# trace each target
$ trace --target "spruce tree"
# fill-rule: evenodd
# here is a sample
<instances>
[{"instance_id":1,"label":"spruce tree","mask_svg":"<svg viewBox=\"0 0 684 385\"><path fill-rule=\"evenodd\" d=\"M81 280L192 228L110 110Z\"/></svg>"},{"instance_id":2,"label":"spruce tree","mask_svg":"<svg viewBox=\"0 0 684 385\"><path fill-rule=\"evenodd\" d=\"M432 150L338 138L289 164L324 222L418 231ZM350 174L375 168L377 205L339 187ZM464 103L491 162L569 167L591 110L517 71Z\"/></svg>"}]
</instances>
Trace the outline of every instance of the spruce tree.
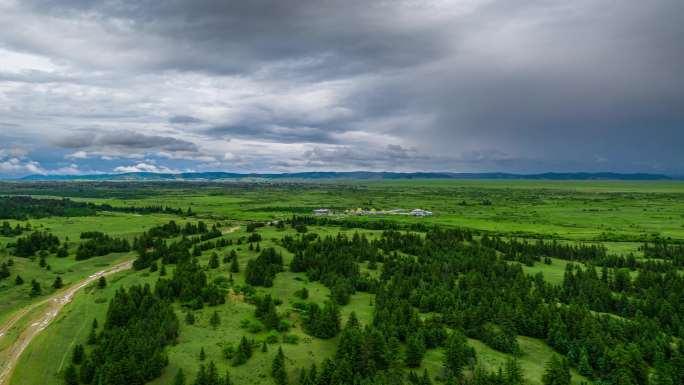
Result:
<instances>
[{"instance_id":1,"label":"spruce tree","mask_svg":"<svg viewBox=\"0 0 684 385\"><path fill-rule=\"evenodd\" d=\"M591 377L593 372L592 368L589 362L588 354L586 348L582 347L579 358L578 367L578 372L584 376L589 377Z\"/></svg>"},{"instance_id":2,"label":"spruce tree","mask_svg":"<svg viewBox=\"0 0 684 385\"><path fill-rule=\"evenodd\" d=\"M570 369L566 358L560 358L555 354L550 361L546 365L545 372L542 379L544 385L570 385L571 381Z\"/></svg>"},{"instance_id":3,"label":"spruce tree","mask_svg":"<svg viewBox=\"0 0 684 385\"><path fill-rule=\"evenodd\" d=\"M107 281L105 277L106 276L100 276L99 280L98 281L98 288L102 289L106 287L107 285Z\"/></svg>"},{"instance_id":4,"label":"spruce tree","mask_svg":"<svg viewBox=\"0 0 684 385\"><path fill-rule=\"evenodd\" d=\"M23 278L19 275L17 275L15 279L15 285L20 286L18 285L22 285L24 282Z\"/></svg>"},{"instance_id":5,"label":"spruce tree","mask_svg":"<svg viewBox=\"0 0 684 385\"><path fill-rule=\"evenodd\" d=\"M417 334L412 335L407 339L407 343L405 357L405 363L408 367L415 368L420 366L422 362L423 356L425 352L425 347L422 336L418 332Z\"/></svg>"},{"instance_id":6,"label":"spruce tree","mask_svg":"<svg viewBox=\"0 0 684 385\"><path fill-rule=\"evenodd\" d=\"M41 295L42 291L40 284L34 279L31 283L31 290L30 295L33 297Z\"/></svg>"},{"instance_id":7,"label":"spruce tree","mask_svg":"<svg viewBox=\"0 0 684 385\"><path fill-rule=\"evenodd\" d=\"M217 254L215 253L217 252L213 252L210 257L209 262L209 268L214 269L218 268L220 264L219 263L219 259Z\"/></svg>"},{"instance_id":8,"label":"spruce tree","mask_svg":"<svg viewBox=\"0 0 684 385\"><path fill-rule=\"evenodd\" d=\"M219 326L221 321L219 315L217 311L214 311L210 319L210 323L211 325L214 329L218 327Z\"/></svg>"},{"instance_id":9,"label":"spruce tree","mask_svg":"<svg viewBox=\"0 0 684 385\"><path fill-rule=\"evenodd\" d=\"M279 347L278 351L273 361L271 371L271 375L277 385L286 385L288 381L287 380L287 375L285 367L285 357L281 347Z\"/></svg>"},{"instance_id":10,"label":"spruce tree","mask_svg":"<svg viewBox=\"0 0 684 385\"><path fill-rule=\"evenodd\" d=\"M240 271L239 266L237 255L232 256L230 271L233 273L237 273Z\"/></svg>"},{"instance_id":11,"label":"spruce tree","mask_svg":"<svg viewBox=\"0 0 684 385\"><path fill-rule=\"evenodd\" d=\"M460 379L462 376L463 369L474 355L472 348L468 347L466 337L458 331L456 331L447 339L445 350L443 363L447 376L447 377Z\"/></svg>"},{"instance_id":12,"label":"spruce tree","mask_svg":"<svg viewBox=\"0 0 684 385\"><path fill-rule=\"evenodd\" d=\"M507 385L524 385L525 381L522 369L519 364L518 359L514 357L511 359L507 360L505 367L505 377Z\"/></svg>"},{"instance_id":13,"label":"spruce tree","mask_svg":"<svg viewBox=\"0 0 684 385\"><path fill-rule=\"evenodd\" d=\"M205 351L203 347L202 346L199 354L199 360L201 361L203 361L207 358L206 357Z\"/></svg>"},{"instance_id":14,"label":"spruce tree","mask_svg":"<svg viewBox=\"0 0 684 385\"><path fill-rule=\"evenodd\" d=\"M194 314L190 311L186 313L185 321L187 325L193 325L195 322L195 318Z\"/></svg>"},{"instance_id":15,"label":"spruce tree","mask_svg":"<svg viewBox=\"0 0 684 385\"><path fill-rule=\"evenodd\" d=\"M95 372L95 367L93 363L90 359L86 359L83 363L80 368L80 379L81 383L86 384L91 384L94 378Z\"/></svg>"},{"instance_id":16,"label":"spruce tree","mask_svg":"<svg viewBox=\"0 0 684 385\"><path fill-rule=\"evenodd\" d=\"M54 289L59 289L63 287L63 284L61 276L57 276L54 281L52 286L53 286Z\"/></svg>"},{"instance_id":17,"label":"spruce tree","mask_svg":"<svg viewBox=\"0 0 684 385\"><path fill-rule=\"evenodd\" d=\"M77 343L74 347L72 354L72 363L78 365L82 363L84 358L84 349L82 345Z\"/></svg>"},{"instance_id":18,"label":"spruce tree","mask_svg":"<svg viewBox=\"0 0 684 385\"><path fill-rule=\"evenodd\" d=\"M76 368L73 364L72 364L67 367L67 368L64 373L64 377L65 383L67 385L77 385L79 384L79 380L78 375Z\"/></svg>"},{"instance_id":19,"label":"spruce tree","mask_svg":"<svg viewBox=\"0 0 684 385\"><path fill-rule=\"evenodd\" d=\"M186 379L183 371L180 367L176 374L174 381L174 385L186 385Z\"/></svg>"}]
</instances>

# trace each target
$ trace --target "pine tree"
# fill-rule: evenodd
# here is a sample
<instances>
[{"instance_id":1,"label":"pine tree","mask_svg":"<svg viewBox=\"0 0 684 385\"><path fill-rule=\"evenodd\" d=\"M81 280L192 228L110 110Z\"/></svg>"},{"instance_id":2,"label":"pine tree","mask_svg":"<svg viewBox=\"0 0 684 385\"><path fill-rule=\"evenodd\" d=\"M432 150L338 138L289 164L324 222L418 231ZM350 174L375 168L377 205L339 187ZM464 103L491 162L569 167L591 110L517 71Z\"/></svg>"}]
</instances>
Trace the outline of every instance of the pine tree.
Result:
<instances>
[{"instance_id":1,"label":"pine tree","mask_svg":"<svg viewBox=\"0 0 684 385\"><path fill-rule=\"evenodd\" d=\"M52 286L53 286L54 289L59 289L63 287L63 283L61 277L62 276L57 276L54 281Z\"/></svg>"},{"instance_id":2,"label":"pine tree","mask_svg":"<svg viewBox=\"0 0 684 385\"><path fill-rule=\"evenodd\" d=\"M239 266L237 255L232 256L230 271L233 273L237 273L240 271Z\"/></svg>"},{"instance_id":3,"label":"pine tree","mask_svg":"<svg viewBox=\"0 0 684 385\"><path fill-rule=\"evenodd\" d=\"M505 367L505 377L507 385L524 385L525 381L523 373L518 361L514 356L512 359L507 360Z\"/></svg>"},{"instance_id":4,"label":"pine tree","mask_svg":"<svg viewBox=\"0 0 684 385\"><path fill-rule=\"evenodd\" d=\"M98 281L98 288L102 289L106 287L107 285L107 281L105 277L106 276L100 276L99 280Z\"/></svg>"},{"instance_id":5,"label":"pine tree","mask_svg":"<svg viewBox=\"0 0 684 385\"><path fill-rule=\"evenodd\" d=\"M95 373L95 367L92 361L87 358L83 363L80 368L80 379L81 383L86 384L91 384L93 380Z\"/></svg>"},{"instance_id":6,"label":"pine tree","mask_svg":"<svg viewBox=\"0 0 684 385\"><path fill-rule=\"evenodd\" d=\"M424 369L423 375L421 381L421 385L432 385L432 382L429 376L427 369Z\"/></svg>"},{"instance_id":7,"label":"pine tree","mask_svg":"<svg viewBox=\"0 0 684 385\"><path fill-rule=\"evenodd\" d=\"M268 349L266 341L263 341L262 343L261 352L265 352L264 353L268 351Z\"/></svg>"},{"instance_id":8,"label":"pine tree","mask_svg":"<svg viewBox=\"0 0 684 385\"><path fill-rule=\"evenodd\" d=\"M560 358L556 355L554 355L551 360L546 364L546 368L542 380L544 385L570 385L571 381L570 369L566 358Z\"/></svg>"},{"instance_id":9,"label":"pine tree","mask_svg":"<svg viewBox=\"0 0 684 385\"><path fill-rule=\"evenodd\" d=\"M580 374L587 377L591 377L593 372L592 368L589 362L589 359L588 354L586 348L583 347L580 352L579 360L578 365L578 370Z\"/></svg>"},{"instance_id":10,"label":"pine tree","mask_svg":"<svg viewBox=\"0 0 684 385\"><path fill-rule=\"evenodd\" d=\"M405 357L405 364L409 367L413 368L418 367L421 365L424 353L425 353L425 345L422 336L418 333L412 335L407 339L407 343Z\"/></svg>"},{"instance_id":11,"label":"pine tree","mask_svg":"<svg viewBox=\"0 0 684 385\"><path fill-rule=\"evenodd\" d=\"M461 378L463 369L474 355L473 349L467 346L467 342L465 336L459 332L454 332L449 338L446 343L446 347L444 357L444 365L447 377L456 378Z\"/></svg>"},{"instance_id":12,"label":"pine tree","mask_svg":"<svg viewBox=\"0 0 684 385\"><path fill-rule=\"evenodd\" d=\"M41 295L42 291L40 284L35 280L32 280L31 285L32 285L30 295L33 297Z\"/></svg>"},{"instance_id":13,"label":"pine tree","mask_svg":"<svg viewBox=\"0 0 684 385\"><path fill-rule=\"evenodd\" d=\"M79 380L78 375L76 368L76 367L72 364L67 367L67 368L64 373L65 384L68 385L77 385L79 384Z\"/></svg>"},{"instance_id":14,"label":"pine tree","mask_svg":"<svg viewBox=\"0 0 684 385\"><path fill-rule=\"evenodd\" d=\"M89 345L93 345L97 343L97 336L95 328L91 329L91 330L87 339L87 344Z\"/></svg>"},{"instance_id":15,"label":"pine tree","mask_svg":"<svg viewBox=\"0 0 684 385\"><path fill-rule=\"evenodd\" d=\"M82 345L80 344L76 344L72 353L72 363L78 365L82 363L84 358L84 349Z\"/></svg>"},{"instance_id":16,"label":"pine tree","mask_svg":"<svg viewBox=\"0 0 684 385\"><path fill-rule=\"evenodd\" d=\"M176 374L174 381L174 385L185 385L186 383L186 379L183 371L180 367Z\"/></svg>"},{"instance_id":17,"label":"pine tree","mask_svg":"<svg viewBox=\"0 0 684 385\"><path fill-rule=\"evenodd\" d=\"M20 286L18 285L22 285L24 282L23 278L19 275L17 275L15 279L15 285Z\"/></svg>"},{"instance_id":18,"label":"pine tree","mask_svg":"<svg viewBox=\"0 0 684 385\"><path fill-rule=\"evenodd\" d=\"M214 312L211 317L210 322L210 323L213 328L217 328L220 324L221 321L219 315L217 311L214 311Z\"/></svg>"},{"instance_id":19,"label":"pine tree","mask_svg":"<svg viewBox=\"0 0 684 385\"><path fill-rule=\"evenodd\" d=\"M203 347L202 346L199 354L199 360L201 361L203 361L207 358L206 357L205 351Z\"/></svg>"},{"instance_id":20,"label":"pine tree","mask_svg":"<svg viewBox=\"0 0 684 385\"><path fill-rule=\"evenodd\" d=\"M194 314L190 311L186 313L185 321L187 325L193 325L195 322L195 318Z\"/></svg>"},{"instance_id":21,"label":"pine tree","mask_svg":"<svg viewBox=\"0 0 684 385\"><path fill-rule=\"evenodd\" d=\"M68 243L66 242L64 242L61 248L60 247L56 255L59 258L63 258L68 257Z\"/></svg>"},{"instance_id":22,"label":"pine tree","mask_svg":"<svg viewBox=\"0 0 684 385\"><path fill-rule=\"evenodd\" d=\"M288 381L287 380L287 375L285 367L285 359L284 354L281 347L279 348L277 353L273 361L271 371L271 375L277 385L286 385Z\"/></svg>"},{"instance_id":23,"label":"pine tree","mask_svg":"<svg viewBox=\"0 0 684 385\"><path fill-rule=\"evenodd\" d=\"M218 255L214 252L213 252L210 257L209 262L209 268L214 269L218 268L220 264L219 265L219 260Z\"/></svg>"},{"instance_id":24,"label":"pine tree","mask_svg":"<svg viewBox=\"0 0 684 385\"><path fill-rule=\"evenodd\" d=\"M252 355L252 344L243 336L237 349L237 351L233 359L232 365L237 366L245 363Z\"/></svg>"}]
</instances>

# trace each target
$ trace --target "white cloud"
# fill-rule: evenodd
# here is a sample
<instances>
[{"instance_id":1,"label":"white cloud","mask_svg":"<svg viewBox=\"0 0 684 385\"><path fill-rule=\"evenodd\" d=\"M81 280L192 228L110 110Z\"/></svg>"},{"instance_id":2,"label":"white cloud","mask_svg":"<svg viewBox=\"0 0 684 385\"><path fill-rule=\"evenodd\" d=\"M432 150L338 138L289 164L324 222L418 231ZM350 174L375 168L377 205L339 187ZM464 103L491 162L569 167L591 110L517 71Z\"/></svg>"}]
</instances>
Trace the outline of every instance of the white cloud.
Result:
<instances>
[{"instance_id":1,"label":"white cloud","mask_svg":"<svg viewBox=\"0 0 684 385\"><path fill-rule=\"evenodd\" d=\"M3 160L0 160L0 173L12 175L27 173L34 174L47 174L46 170L43 169L39 163L34 161L12 157L14 158L7 158Z\"/></svg>"},{"instance_id":2,"label":"white cloud","mask_svg":"<svg viewBox=\"0 0 684 385\"><path fill-rule=\"evenodd\" d=\"M159 166L149 163L141 162L135 165L125 166L120 166L115 168L113 172L122 173L142 172L161 173L179 173L180 171L163 166Z\"/></svg>"},{"instance_id":3,"label":"white cloud","mask_svg":"<svg viewBox=\"0 0 684 385\"><path fill-rule=\"evenodd\" d=\"M76 151L76 152L69 154L66 155L65 158L70 159L87 159L90 157L89 156L88 152L84 151Z\"/></svg>"}]
</instances>

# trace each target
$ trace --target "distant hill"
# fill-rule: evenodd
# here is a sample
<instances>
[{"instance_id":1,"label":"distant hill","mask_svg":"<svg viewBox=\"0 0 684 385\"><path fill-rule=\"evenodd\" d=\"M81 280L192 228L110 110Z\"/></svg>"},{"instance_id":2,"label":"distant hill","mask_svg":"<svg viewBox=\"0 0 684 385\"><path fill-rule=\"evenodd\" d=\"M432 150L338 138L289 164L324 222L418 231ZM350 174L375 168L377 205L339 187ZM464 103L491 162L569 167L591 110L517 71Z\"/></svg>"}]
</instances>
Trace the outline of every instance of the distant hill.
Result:
<instances>
[{"instance_id":1,"label":"distant hill","mask_svg":"<svg viewBox=\"0 0 684 385\"><path fill-rule=\"evenodd\" d=\"M69 175L32 175L21 178L21 180L32 181L120 181L153 181L158 180L162 181L183 180L195 181L200 180L227 180L250 179L281 180L316 180L339 179L371 180L426 179L489 179L512 180L520 179L535 180L627 180L642 181L673 180L670 176L659 174L635 173L628 174L607 172L595 173L580 172L574 173L557 173L523 174L501 173L460 173L438 172L416 172L412 173L356 171L352 172L322 172L276 173L238 173L216 172L170 173L157 173L143 172L112 174Z\"/></svg>"}]
</instances>

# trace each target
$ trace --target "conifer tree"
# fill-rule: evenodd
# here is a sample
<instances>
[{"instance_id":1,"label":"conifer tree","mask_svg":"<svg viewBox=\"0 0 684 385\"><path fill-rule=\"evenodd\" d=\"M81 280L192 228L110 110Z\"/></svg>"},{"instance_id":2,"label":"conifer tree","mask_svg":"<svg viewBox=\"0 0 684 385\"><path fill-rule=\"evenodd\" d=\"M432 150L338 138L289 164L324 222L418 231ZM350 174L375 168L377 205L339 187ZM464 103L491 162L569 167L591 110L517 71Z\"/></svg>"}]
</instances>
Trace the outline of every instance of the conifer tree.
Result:
<instances>
[{"instance_id":1,"label":"conifer tree","mask_svg":"<svg viewBox=\"0 0 684 385\"><path fill-rule=\"evenodd\" d=\"M507 385L524 385L525 381L523 373L518 361L516 357L512 357L514 358L507 360L505 367L505 377Z\"/></svg>"},{"instance_id":2,"label":"conifer tree","mask_svg":"<svg viewBox=\"0 0 684 385\"><path fill-rule=\"evenodd\" d=\"M233 273L237 273L240 271L239 266L237 255L232 256L230 271Z\"/></svg>"},{"instance_id":3,"label":"conifer tree","mask_svg":"<svg viewBox=\"0 0 684 385\"><path fill-rule=\"evenodd\" d=\"M286 385L288 381L287 380L287 375L285 365L285 357L281 347L279 347L278 351L273 361L271 371L271 375L277 385Z\"/></svg>"},{"instance_id":4,"label":"conifer tree","mask_svg":"<svg viewBox=\"0 0 684 385\"><path fill-rule=\"evenodd\" d=\"M98 280L98 288L102 289L106 287L107 285L107 281L105 276L100 276L100 278Z\"/></svg>"},{"instance_id":5,"label":"conifer tree","mask_svg":"<svg viewBox=\"0 0 684 385\"><path fill-rule=\"evenodd\" d=\"M209 268L214 269L218 268L219 266L220 265L218 256L216 252L213 252L210 257L209 262Z\"/></svg>"},{"instance_id":6,"label":"conifer tree","mask_svg":"<svg viewBox=\"0 0 684 385\"><path fill-rule=\"evenodd\" d=\"M31 283L31 290L30 295L33 297L41 295L42 291L40 284L34 279Z\"/></svg>"},{"instance_id":7,"label":"conifer tree","mask_svg":"<svg viewBox=\"0 0 684 385\"><path fill-rule=\"evenodd\" d=\"M550 361L546 365L545 372L542 379L544 385L570 385L571 380L569 365L566 358L560 358L555 354Z\"/></svg>"},{"instance_id":8,"label":"conifer tree","mask_svg":"<svg viewBox=\"0 0 684 385\"><path fill-rule=\"evenodd\" d=\"M584 376L589 377L591 377L593 372L591 365L590 366L587 350L586 348L582 348L580 352L579 360L578 365L578 372Z\"/></svg>"},{"instance_id":9,"label":"conifer tree","mask_svg":"<svg viewBox=\"0 0 684 385\"><path fill-rule=\"evenodd\" d=\"M77 343L74 347L72 354L72 363L78 365L82 363L84 358L84 349L82 345Z\"/></svg>"},{"instance_id":10,"label":"conifer tree","mask_svg":"<svg viewBox=\"0 0 684 385\"><path fill-rule=\"evenodd\" d=\"M63 284L61 276L57 276L54 281L52 286L53 286L54 289L59 289L63 287Z\"/></svg>"},{"instance_id":11,"label":"conifer tree","mask_svg":"<svg viewBox=\"0 0 684 385\"><path fill-rule=\"evenodd\" d=\"M203 361L207 358L206 357L205 351L203 347L202 346L199 354L199 360L201 361Z\"/></svg>"},{"instance_id":12,"label":"conifer tree","mask_svg":"<svg viewBox=\"0 0 684 385\"><path fill-rule=\"evenodd\" d=\"M95 373L95 368L93 363L90 359L86 359L83 363L80 368L80 375L79 375L81 383L86 384L91 384L93 380Z\"/></svg>"},{"instance_id":13,"label":"conifer tree","mask_svg":"<svg viewBox=\"0 0 684 385\"><path fill-rule=\"evenodd\" d=\"M183 371L182 368L179 368L174 379L174 385L186 385L186 379Z\"/></svg>"},{"instance_id":14,"label":"conifer tree","mask_svg":"<svg viewBox=\"0 0 684 385\"><path fill-rule=\"evenodd\" d=\"M194 314L190 311L186 313L185 321L187 325L193 325L195 322L195 318Z\"/></svg>"},{"instance_id":15,"label":"conifer tree","mask_svg":"<svg viewBox=\"0 0 684 385\"><path fill-rule=\"evenodd\" d=\"M425 347L422 336L418 333L416 333L407 338L407 344L405 356L405 364L409 367L413 368L418 367L421 365L424 353L425 353Z\"/></svg>"},{"instance_id":16,"label":"conifer tree","mask_svg":"<svg viewBox=\"0 0 684 385\"><path fill-rule=\"evenodd\" d=\"M443 363L447 376L447 377L461 379L463 368L467 365L469 361L474 355L472 348L468 347L466 339L460 332L456 331L447 339L444 356L444 363Z\"/></svg>"},{"instance_id":17,"label":"conifer tree","mask_svg":"<svg viewBox=\"0 0 684 385\"><path fill-rule=\"evenodd\" d=\"M18 285L22 285L24 282L23 278L19 275L17 275L15 279L15 285L20 286Z\"/></svg>"},{"instance_id":18,"label":"conifer tree","mask_svg":"<svg viewBox=\"0 0 684 385\"><path fill-rule=\"evenodd\" d=\"M218 327L220 325L221 321L219 315L217 311L214 311L210 319L210 323L211 325L214 329Z\"/></svg>"},{"instance_id":19,"label":"conifer tree","mask_svg":"<svg viewBox=\"0 0 684 385\"><path fill-rule=\"evenodd\" d=\"M76 367L72 364L67 367L67 368L64 373L65 384L68 385L77 385L79 384L79 380L78 375L76 368Z\"/></svg>"}]
</instances>

